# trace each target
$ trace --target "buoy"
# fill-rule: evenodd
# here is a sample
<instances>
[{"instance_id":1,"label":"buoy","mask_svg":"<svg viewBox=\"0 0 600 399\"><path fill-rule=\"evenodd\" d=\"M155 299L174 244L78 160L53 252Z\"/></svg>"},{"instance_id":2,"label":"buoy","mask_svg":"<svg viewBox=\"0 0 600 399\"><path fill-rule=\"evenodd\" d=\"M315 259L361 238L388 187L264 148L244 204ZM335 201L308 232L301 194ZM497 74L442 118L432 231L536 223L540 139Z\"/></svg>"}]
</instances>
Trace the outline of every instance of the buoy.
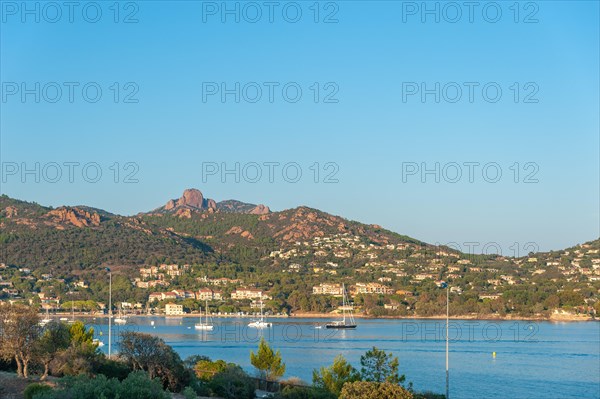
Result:
<instances>
[{"instance_id":1,"label":"buoy","mask_svg":"<svg viewBox=\"0 0 600 399\"><path fill-rule=\"evenodd\" d=\"M496 358L496 352L493 352L492 354L493 358Z\"/></svg>"}]
</instances>

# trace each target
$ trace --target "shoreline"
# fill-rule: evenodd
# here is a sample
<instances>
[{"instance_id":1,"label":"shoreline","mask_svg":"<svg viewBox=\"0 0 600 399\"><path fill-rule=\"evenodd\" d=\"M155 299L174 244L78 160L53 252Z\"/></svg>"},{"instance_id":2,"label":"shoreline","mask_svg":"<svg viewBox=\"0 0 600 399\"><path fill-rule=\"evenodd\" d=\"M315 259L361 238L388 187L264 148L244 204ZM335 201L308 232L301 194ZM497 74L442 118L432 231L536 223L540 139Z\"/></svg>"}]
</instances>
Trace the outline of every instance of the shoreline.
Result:
<instances>
[{"instance_id":1,"label":"shoreline","mask_svg":"<svg viewBox=\"0 0 600 399\"><path fill-rule=\"evenodd\" d=\"M490 321L532 321L563 322L600 322L600 319L595 319L589 316L584 315L564 314L553 314L549 317L537 316L526 317L524 316L505 316L503 317L495 315L475 315L454 315L449 317L450 320L467 320ZM422 316L415 315L407 316L381 316L375 317L359 313L352 316L357 319L388 320L446 320L446 315ZM289 318L302 319L335 319L340 316L335 313L294 313L290 315L265 315L265 317L277 319L285 319ZM150 314L128 314L127 317L132 317L149 318L154 317L177 318L193 318L204 317L205 313L187 313L180 315ZM210 317L217 318L231 318L250 319L258 317L260 314L226 315L222 315L214 314ZM108 314L98 313L75 313L76 318L107 318ZM55 318L62 317L71 318L72 313L54 313L50 316ZM45 312L39 315L45 317Z\"/></svg>"}]
</instances>

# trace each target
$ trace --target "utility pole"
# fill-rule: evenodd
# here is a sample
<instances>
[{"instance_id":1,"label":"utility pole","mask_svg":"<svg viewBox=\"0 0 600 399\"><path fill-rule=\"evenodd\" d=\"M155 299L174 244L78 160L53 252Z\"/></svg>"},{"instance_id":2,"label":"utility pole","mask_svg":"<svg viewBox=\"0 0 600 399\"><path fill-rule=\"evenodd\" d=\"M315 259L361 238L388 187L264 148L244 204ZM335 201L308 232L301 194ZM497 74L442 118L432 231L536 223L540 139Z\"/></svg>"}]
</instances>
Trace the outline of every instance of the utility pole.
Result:
<instances>
[{"instance_id":1,"label":"utility pole","mask_svg":"<svg viewBox=\"0 0 600 399\"><path fill-rule=\"evenodd\" d=\"M110 269L106 268L109 274L109 295L108 316L109 320L108 321L108 358L110 359L111 355L112 337L112 274Z\"/></svg>"},{"instance_id":2,"label":"utility pole","mask_svg":"<svg viewBox=\"0 0 600 399\"><path fill-rule=\"evenodd\" d=\"M449 290L450 290L449 286L446 287L447 291L447 298L446 321L446 399L449 399Z\"/></svg>"}]
</instances>

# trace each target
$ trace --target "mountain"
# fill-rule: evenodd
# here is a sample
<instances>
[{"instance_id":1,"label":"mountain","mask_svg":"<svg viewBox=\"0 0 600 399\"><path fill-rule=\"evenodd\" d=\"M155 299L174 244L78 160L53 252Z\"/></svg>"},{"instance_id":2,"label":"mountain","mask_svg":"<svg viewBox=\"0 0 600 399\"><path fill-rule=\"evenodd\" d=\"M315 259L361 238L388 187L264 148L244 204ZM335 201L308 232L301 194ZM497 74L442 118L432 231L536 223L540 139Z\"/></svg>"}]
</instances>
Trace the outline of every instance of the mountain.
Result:
<instances>
[{"instance_id":1,"label":"mountain","mask_svg":"<svg viewBox=\"0 0 600 399\"><path fill-rule=\"evenodd\" d=\"M300 241L308 242L318 238L346 235L358 236L365 245L383 245L404 243L427 248L425 243L383 229L379 226L362 224L306 207L300 207L279 212L271 212L267 206L251 204L235 200L217 202L204 196L198 189L186 189L179 198L170 200L163 206L152 211L129 217L117 215L90 206L66 206L54 208L0 196L0 244L2 248L0 262L33 268L56 268L65 272L70 269L83 270L119 265L127 267L158 261L166 261L191 263L211 261L220 262L258 262L271 252L296 245Z\"/></svg>"},{"instance_id":2,"label":"mountain","mask_svg":"<svg viewBox=\"0 0 600 399\"><path fill-rule=\"evenodd\" d=\"M175 259L188 262L201 262L209 258L212 249L203 243L190 237L180 235L173 231L157 228L150 229L138 217L124 217L90 207L81 206L52 208L13 199L6 196L0 196L0 262L36 269L53 269L60 273L68 273L74 270L90 269L108 265L136 265L143 264L151 259Z\"/></svg>"},{"instance_id":3,"label":"mountain","mask_svg":"<svg viewBox=\"0 0 600 399\"><path fill-rule=\"evenodd\" d=\"M465 254L450 248L435 246L385 229L378 225L364 224L304 206L272 213L268 207L231 200L217 202L204 196L198 189L187 189L179 198L170 200L160 208L133 216L121 216L87 206L66 206L54 208L0 196L0 264L0 294L0 300L8 295L30 295L43 289L60 296L61 285L54 281L42 281L48 274L61 281L91 281L86 297L102 301L106 288L101 277L104 267L110 267L119 282L116 298L128 302L148 300L150 283L166 287L192 290L210 285L211 279L227 278L238 282L236 286L225 287L226 295L240 285L264 289L273 299L267 303L273 311L332 311L336 300L310 293L322 283L344 283L355 291L374 292L380 299L358 298L363 309L370 314L428 316L444 313L444 297L435 282L443 279L450 283L455 293L451 313L465 315L482 314L550 317L557 308L569 312L587 312L588 307L600 302L600 239L560 251L533 253L523 257ZM187 265L184 274L151 281L141 275L141 268L168 264ZM237 302L228 300L221 312L250 311ZM22 273L19 269L31 269L31 275Z\"/></svg>"},{"instance_id":4,"label":"mountain","mask_svg":"<svg viewBox=\"0 0 600 399\"><path fill-rule=\"evenodd\" d=\"M196 189L186 189L180 198L170 200L163 206L150 213L169 213L184 217L191 217L192 212L200 212L204 211L213 212L225 212L249 214L266 214L270 212L267 206L260 204L261 205L250 204L235 200L228 200L217 203L214 199L205 198L202 192Z\"/></svg>"}]
</instances>

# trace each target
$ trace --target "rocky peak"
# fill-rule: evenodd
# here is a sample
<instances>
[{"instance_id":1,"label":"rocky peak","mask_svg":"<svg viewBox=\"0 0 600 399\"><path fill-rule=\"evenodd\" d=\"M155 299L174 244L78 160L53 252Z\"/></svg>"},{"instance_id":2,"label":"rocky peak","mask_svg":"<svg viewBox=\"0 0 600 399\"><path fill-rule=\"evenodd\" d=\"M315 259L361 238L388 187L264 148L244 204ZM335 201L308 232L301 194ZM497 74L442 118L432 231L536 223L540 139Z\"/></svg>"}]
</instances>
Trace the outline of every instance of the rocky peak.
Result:
<instances>
[{"instance_id":1,"label":"rocky peak","mask_svg":"<svg viewBox=\"0 0 600 399\"><path fill-rule=\"evenodd\" d=\"M255 207L256 208L251 209L248 213L253 214L262 215L270 213L270 211L269 207L262 204L260 204Z\"/></svg>"},{"instance_id":2,"label":"rocky peak","mask_svg":"<svg viewBox=\"0 0 600 399\"><path fill-rule=\"evenodd\" d=\"M167 202L164 207L158 209L158 211L172 211L177 215L181 217L191 217L190 211L203 211L214 212L237 213L261 215L269 214L271 212L268 206L260 204L258 205L246 203L235 200L229 200L218 202L212 199L204 197L203 193L197 189L186 189L181 197L177 199L173 199ZM187 210L184 214L182 210Z\"/></svg>"},{"instance_id":3,"label":"rocky peak","mask_svg":"<svg viewBox=\"0 0 600 399\"><path fill-rule=\"evenodd\" d=\"M97 226L100 225L101 217L98 213L88 211L76 207L72 208L68 207L63 207L50 211L45 215L57 223L69 223L77 227Z\"/></svg>"},{"instance_id":4,"label":"rocky peak","mask_svg":"<svg viewBox=\"0 0 600 399\"><path fill-rule=\"evenodd\" d=\"M177 208L184 208L198 210L211 209L216 210L217 206L215 201L211 199L205 198L200 190L196 189L186 189L183 194L179 199L173 199L167 202L167 203L164 207L165 210L171 210Z\"/></svg>"}]
</instances>

